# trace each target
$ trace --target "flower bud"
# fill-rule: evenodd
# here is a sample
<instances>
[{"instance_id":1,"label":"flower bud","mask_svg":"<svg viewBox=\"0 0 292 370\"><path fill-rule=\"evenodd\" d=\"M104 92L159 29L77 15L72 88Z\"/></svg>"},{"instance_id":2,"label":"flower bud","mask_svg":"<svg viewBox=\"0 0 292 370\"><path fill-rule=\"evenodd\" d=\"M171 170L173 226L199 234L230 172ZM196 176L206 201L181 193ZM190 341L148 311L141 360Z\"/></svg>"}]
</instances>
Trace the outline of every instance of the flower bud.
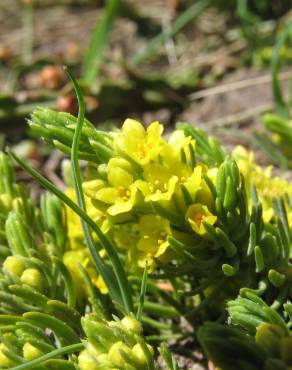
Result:
<instances>
[{"instance_id":1,"label":"flower bud","mask_svg":"<svg viewBox=\"0 0 292 370\"><path fill-rule=\"evenodd\" d=\"M25 343L23 347L23 356L26 361L30 361L39 357L43 355L44 353L39 349L35 347L29 343Z\"/></svg>"},{"instance_id":2,"label":"flower bud","mask_svg":"<svg viewBox=\"0 0 292 370\"><path fill-rule=\"evenodd\" d=\"M5 193L4 193L0 195L0 203L2 211L3 209L7 211L11 210L12 206L12 198L9 194Z\"/></svg>"},{"instance_id":3,"label":"flower bud","mask_svg":"<svg viewBox=\"0 0 292 370\"><path fill-rule=\"evenodd\" d=\"M32 268L30 268L25 270L24 271L22 274L20 279L23 284L26 284L36 289L37 290L41 290L42 288L42 276L38 269Z\"/></svg>"},{"instance_id":4,"label":"flower bud","mask_svg":"<svg viewBox=\"0 0 292 370\"><path fill-rule=\"evenodd\" d=\"M78 364L81 370L98 370L96 363L93 358L90 354L87 349L85 349L79 354L78 359Z\"/></svg>"},{"instance_id":5,"label":"flower bud","mask_svg":"<svg viewBox=\"0 0 292 370\"><path fill-rule=\"evenodd\" d=\"M139 343L136 343L132 349L132 355L136 364L140 366L146 366L147 364L147 357L142 347ZM153 348L148 344L146 344L148 349L152 356L154 353Z\"/></svg>"},{"instance_id":6,"label":"flower bud","mask_svg":"<svg viewBox=\"0 0 292 370\"><path fill-rule=\"evenodd\" d=\"M13 361L7 357L5 355L2 351L3 350L9 351L9 349L2 343L0 343L0 362L1 368L7 368L15 365Z\"/></svg>"},{"instance_id":7,"label":"flower bud","mask_svg":"<svg viewBox=\"0 0 292 370\"><path fill-rule=\"evenodd\" d=\"M114 157L116 158L111 158L109 162L108 163L108 169L113 169L120 168L130 173L132 172L132 164L127 160L123 158L119 157Z\"/></svg>"},{"instance_id":8,"label":"flower bud","mask_svg":"<svg viewBox=\"0 0 292 370\"><path fill-rule=\"evenodd\" d=\"M4 270L8 272L11 276L18 277L20 277L25 269L25 267L20 257L16 256L10 256L8 257L7 257L3 264L3 266Z\"/></svg>"},{"instance_id":9,"label":"flower bud","mask_svg":"<svg viewBox=\"0 0 292 370\"><path fill-rule=\"evenodd\" d=\"M93 347L95 352L100 353L107 351L117 340L114 334L112 329L108 326L106 322L102 320L96 321L89 315L81 319L82 326L87 337L89 341Z\"/></svg>"},{"instance_id":10,"label":"flower bud","mask_svg":"<svg viewBox=\"0 0 292 370\"><path fill-rule=\"evenodd\" d=\"M126 344L121 341L118 341L112 345L109 351L108 356L112 363L114 365L120 368L123 368L126 364L126 362L124 358L122 353L124 353L128 355L128 356L132 358L133 354L131 350Z\"/></svg>"},{"instance_id":11,"label":"flower bud","mask_svg":"<svg viewBox=\"0 0 292 370\"><path fill-rule=\"evenodd\" d=\"M140 322L133 317L131 316L126 316L121 320L121 324L125 327L125 329L132 332L136 334L141 334L142 332L142 326Z\"/></svg>"}]
</instances>

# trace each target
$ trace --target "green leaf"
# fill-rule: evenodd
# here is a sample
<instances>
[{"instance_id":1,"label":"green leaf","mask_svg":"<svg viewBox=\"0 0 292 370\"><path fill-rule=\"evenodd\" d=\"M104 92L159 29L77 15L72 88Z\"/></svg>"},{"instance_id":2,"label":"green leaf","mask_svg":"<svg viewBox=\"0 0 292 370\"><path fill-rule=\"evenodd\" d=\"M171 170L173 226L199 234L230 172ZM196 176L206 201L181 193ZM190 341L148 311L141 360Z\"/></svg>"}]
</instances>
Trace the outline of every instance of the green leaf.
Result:
<instances>
[{"instance_id":1,"label":"green leaf","mask_svg":"<svg viewBox=\"0 0 292 370\"><path fill-rule=\"evenodd\" d=\"M44 328L48 328L52 330L58 338L63 345L68 345L80 342L80 338L77 335L74 330L73 330L66 324L62 321L50 315L38 312L26 312L23 316L24 318L37 325Z\"/></svg>"},{"instance_id":2,"label":"green leaf","mask_svg":"<svg viewBox=\"0 0 292 370\"><path fill-rule=\"evenodd\" d=\"M66 266L64 265L62 261L55 257L52 258L54 262L57 266L59 271L64 279L67 296L67 302L69 307L74 308L75 308L76 304L76 293L71 274L70 273Z\"/></svg>"}]
</instances>

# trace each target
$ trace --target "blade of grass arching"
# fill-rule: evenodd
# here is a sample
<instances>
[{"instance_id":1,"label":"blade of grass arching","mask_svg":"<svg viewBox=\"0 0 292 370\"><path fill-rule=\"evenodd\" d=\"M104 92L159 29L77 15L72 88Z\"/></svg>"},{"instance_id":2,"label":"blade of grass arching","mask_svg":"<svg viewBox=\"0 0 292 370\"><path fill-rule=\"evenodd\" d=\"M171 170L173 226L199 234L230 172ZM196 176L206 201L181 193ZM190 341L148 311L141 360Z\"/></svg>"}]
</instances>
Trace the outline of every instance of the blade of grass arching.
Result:
<instances>
[{"instance_id":1,"label":"blade of grass arching","mask_svg":"<svg viewBox=\"0 0 292 370\"><path fill-rule=\"evenodd\" d=\"M81 172L79 166L79 146L82 132L82 128L84 121L85 105L82 93L78 84L74 77L68 69L66 71L74 86L75 92L76 93L79 107L78 118L73 140L71 154L71 162L75 188L78 204L83 211L86 212L86 206L82 186L82 181ZM125 271L117 253L112 245L108 242L108 256L110 259L117 279L118 285L120 289L125 310L129 313L133 307L130 287L127 278ZM85 237L90 251L96 250L88 225L85 221L81 220Z\"/></svg>"},{"instance_id":2,"label":"blade of grass arching","mask_svg":"<svg viewBox=\"0 0 292 370\"><path fill-rule=\"evenodd\" d=\"M31 62L32 61L33 39L33 2L31 1L26 1L28 2L23 2L22 16L23 26L23 33L24 39L22 45L22 58L24 63L27 64Z\"/></svg>"},{"instance_id":3,"label":"blade of grass arching","mask_svg":"<svg viewBox=\"0 0 292 370\"><path fill-rule=\"evenodd\" d=\"M147 270L148 266L147 265L147 260L145 264L142 280L141 283L141 288L140 292L139 303L136 316L137 320L139 320L140 322L142 315L144 306L146 290L147 288L147 279L148 275Z\"/></svg>"},{"instance_id":4,"label":"blade of grass arching","mask_svg":"<svg viewBox=\"0 0 292 370\"><path fill-rule=\"evenodd\" d=\"M19 365L9 369L12 370L27 370L35 368L36 365L39 365L46 361L54 358L58 358L60 356L65 354L69 354L83 350L85 346L84 345L83 343L77 343L79 344L75 344L64 347L50 352L33 360Z\"/></svg>"},{"instance_id":5,"label":"blade of grass arching","mask_svg":"<svg viewBox=\"0 0 292 370\"><path fill-rule=\"evenodd\" d=\"M274 48L273 53L271 67L272 65L272 87L276 108L276 112L281 116L285 118L289 118L289 111L284 99L281 89L281 86L278 78L278 74L281 66L281 58L282 60L281 52L282 48L292 36L291 37L292 29L292 22L289 22L281 33L279 38Z\"/></svg>"},{"instance_id":6,"label":"blade of grass arching","mask_svg":"<svg viewBox=\"0 0 292 370\"><path fill-rule=\"evenodd\" d=\"M58 197L90 226L95 233L99 239L102 245L109 255L110 256L112 248L110 241L107 238L102 232L98 226L81 208L59 189L39 173L23 161L12 152L8 151L9 156L17 162L21 168L27 172L37 181L45 188L54 194ZM99 272L102 276L106 284L108 284L109 293L112 299L123 305L123 300L122 302L120 291L117 286L115 277L110 269L105 265L96 248L91 251L93 260Z\"/></svg>"},{"instance_id":7,"label":"blade of grass arching","mask_svg":"<svg viewBox=\"0 0 292 370\"><path fill-rule=\"evenodd\" d=\"M98 21L92 33L88 48L83 62L82 71L82 77L87 84L89 85L94 83L98 76L100 67L103 60L104 51L108 43L109 38L112 27L113 22L118 11L119 6L121 0L106 0L106 5L102 19Z\"/></svg>"},{"instance_id":8,"label":"blade of grass arching","mask_svg":"<svg viewBox=\"0 0 292 370\"><path fill-rule=\"evenodd\" d=\"M163 31L149 42L145 48L140 51L137 55L133 57L131 61L133 65L138 66L142 64L146 59L152 56L157 48L165 43L168 39L172 37L184 27L191 21L198 16L211 4L211 0L200 0L186 10L175 20L167 31Z\"/></svg>"}]
</instances>

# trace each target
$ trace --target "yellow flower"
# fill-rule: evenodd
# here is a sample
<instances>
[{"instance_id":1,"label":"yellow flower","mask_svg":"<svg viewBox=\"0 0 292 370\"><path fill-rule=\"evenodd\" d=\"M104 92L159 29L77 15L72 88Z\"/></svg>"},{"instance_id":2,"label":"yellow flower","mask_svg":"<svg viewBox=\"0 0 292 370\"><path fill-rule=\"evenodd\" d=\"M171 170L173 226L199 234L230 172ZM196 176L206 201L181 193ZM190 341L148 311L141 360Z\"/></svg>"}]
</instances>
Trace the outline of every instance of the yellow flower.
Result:
<instances>
[{"instance_id":1,"label":"yellow flower","mask_svg":"<svg viewBox=\"0 0 292 370\"><path fill-rule=\"evenodd\" d=\"M92 278L93 285L94 285L99 289L102 294L106 294L108 293L108 289L101 275L97 275L99 276L96 278ZM95 270L91 269L90 269L89 273L91 277L95 272ZM90 272L93 271L93 273Z\"/></svg>"},{"instance_id":2,"label":"yellow flower","mask_svg":"<svg viewBox=\"0 0 292 370\"><path fill-rule=\"evenodd\" d=\"M182 159L182 155L184 154L187 162L191 159L191 149L194 153L195 149L195 140L188 136L186 138L185 134L183 130L176 130L169 136L168 141L168 143L172 150L175 157L179 158L180 162Z\"/></svg>"},{"instance_id":3,"label":"yellow flower","mask_svg":"<svg viewBox=\"0 0 292 370\"><path fill-rule=\"evenodd\" d=\"M137 242L139 238L139 234L138 225L135 223L128 223L124 224L120 224L115 226L112 230L112 234L114 242L117 247L128 251L136 246Z\"/></svg>"},{"instance_id":4,"label":"yellow flower","mask_svg":"<svg viewBox=\"0 0 292 370\"><path fill-rule=\"evenodd\" d=\"M126 254L127 258L126 259L126 265L125 267L127 271L135 271L137 267L136 263L138 259L137 256L137 243L140 237L140 234L137 223L130 224L129 222L125 224L120 224L115 226L112 230L112 237L115 245L122 250L122 252Z\"/></svg>"},{"instance_id":5,"label":"yellow flower","mask_svg":"<svg viewBox=\"0 0 292 370\"><path fill-rule=\"evenodd\" d=\"M93 266L88 249L83 247L82 249L69 251L65 253L63 257L63 261L71 273L76 288L79 293L84 292L85 285L82 274L79 268L78 263L80 263L87 271L90 277L93 284L104 294L108 292L107 288L101 276L97 275L96 271ZM104 252L103 249L100 253L101 257L104 257Z\"/></svg>"},{"instance_id":6,"label":"yellow flower","mask_svg":"<svg viewBox=\"0 0 292 370\"><path fill-rule=\"evenodd\" d=\"M9 352L9 348L7 347L2 343L0 343L0 363L1 367L6 368L11 367L15 365L14 361L7 357L3 352L4 351L5 351Z\"/></svg>"},{"instance_id":7,"label":"yellow flower","mask_svg":"<svg viewBox=\"0 0 292 370\"><path fill-rule=\"evenodd\" d=\"M186 215L186 219L189 223L192 229L198 234L202 236L206 235L207 232L203 224L203 221L207 222L208 224L212 225L216 222L217 218L217 217L210 212L207 206L205 206L201 204L192 204L188 209Z\"/></svg>"},{"instance_id":8,"label":"yellow flower","mask_svg":"<svg viewBox=\"0 0 292 370\"><path fill-rule=\"evenodd\" d=\"M3 269L13 276L14 277L20 277L25 269L25 266L23 262L19 256L8 256L5 260L3 264Z\"/></svg>"},{"instance_id":9,"label":"yellow flower","mask_svg":"<svg viewBox=\"0 0 292 370\"><path fill-rule=\"evenodd\" d=\"M183 214L186 212L186 208L189 204L185 203L182 187L184 187L193 203L197 200L199 194L202 194L203 186L204 182L202 178L202 166L198 164L192 171L189 166L188 168L183 168L179 174L179 178L177 183L175 192L176 198L176 203L179 207Z\"/></svg>"},{"instance_id":10,"label":"yellow flower","mask_svg":"<svg viewBox=\"0 0 292 370\"><path fill-rule=\"evenodd\" d=\"M136 194L137 188L133 185L126 187L121 185L117 187L107 187L99 191L96 195L96 199L110 205L107 209L107 213L112 216L114 216L131 211L135 203L136 198Z\"/></svg>"},{"instance_id":11,"label":"yellow flower","mask_svg":"<svg viewBox=\"0 0 292 370\"><path fill-rule=\"evenodd\" d=\"M135 203L137 190L134 184L133 174L131 172L131 164L123 158L112 158L107 165L107 177L108 183L101 180L92 180L83 184L84 192L93 199L103 203L106 205L106 212L111 216L116 216L131 211Z\"/></svg>"},{"instance_id":12,"label":"yellow flower","mask_svg":"<svg viewBox=\"0 0 292 370\"><path fill-rule=\"evenodd\" d=\"M93 179L95 180L84 181L82 185L83 190L85 194L89 199L93 198L94 199L97 192L98 191L104 187L106 183L104 180L98 179ZM70 192L70 197L74 197L76 200L75 192Z\"/></svg>"},{"instance_id":13,"label":"yellow flower","mask_svg":"<svg viewBox=\"0 0 292 370\"><path fill-rule=\"evenodd\" d=\"M151 201L169 201L172 197L175 190L176 184L178 180L178 177L174 175L170 175L169 169L159 164L151 164L145 167L143 176L145 180L136 180L135 185L142 193L146 202Z\"/></svg>"},{"instance_id":14,"label":"yellow flower","mask_svg":"<svg viewBox=\"0 0 292 370\"><path fill-rule=\"evenodd\" d=\"M140 254L138 261L140 267L145 267L145 260L147 260L150 267L153 263L153 259L161 257L166 251L169 246L167 239L168 236L171 235L171 231L169 221L161 217L156 215L149 214L141 217L139 221L138 228L140 232L140 239L137 244L138 255ZM143 254L143 258L141 258Z\"/></svg>"},{"instance_id":15,"label":"yellow flower","mask_svg":"<svg viewBox=\"0 0 292 370\"><path fill-rule=\"evenodd\" d=\"M24 344L23 349L23 356L26 361L30 361L35 359L45 354L41 351L41 350L27 342L27 343Z\"/></svg>"},{"instance_id":16,"label":"yellow flower","mask_svg":"<svg viewBox=\"0 0 292 370\"><path fill-rule=\"evenodd\" d=\"M43 279L42 275L38 269L33 268L29 268L24 270L20 278L21 282L34 288L37 290L41 291L43 286Z\"/></svg>"},{"instance_id":17,"label":"yellow flower","mask_svg":"<svg viewBox=\"0 0 292 370\"><path fill-rule=\"evenodd\" d=\"M77 250L85 247L85 240L80 218L72 209L66 206L66 221L68 232L69 248L73 250ZM92 204L92 200L87 196L85 194L85 198L87 214L96 222L104 233L107 233L110 227L110 221L108 217L106 217L105 213L101 211ZM68 188L66 191L66 195L72 200L76 203L76 197L74 189ZM94 191L92 184L84 183L83 185L89 193Z\"/></svg>"},{"instance_id":18,"label":"yellow flower","mask_svg":"<svg viewBox=\"0 0 292 370\"><path fill-rule=\"evenodd\" d=\"M180 177L180 182L188 191L191 196L194 197L201 188L202 182L202 167L200 166L196 166L189 176L184 176Z\"/></svg>"},{"instance_id":19,"label":"yellow flower","mask_svg":"<svg viewBox=\"0 0 292 370\"><path fill-rule=\"evenodd\" d=\"M131 358L132 354L131 349L128 345L121 341L118 341L113 344L109 350L108 355L108 357L113 365L121 369L126 369L126 364L127 364L121 352L125 353L128 357L129 358Z\"/></svg>"},{"instance_id":20,"label":"yellow flower","mask_svg":"<svg viewBox=\"0 0 292 370\"><path fill-rule=\"evenodd\" d=\"M142 334L143 328L141 322L132 316L125 316L121 321L122 326L124 327L127 332L131 332L135 334L140 335Z\"/></svg>"},{"instance_id":21,"label":"yellow flower","mask_svg":"<svg viewBox=\"0 0 292 370\"><path fill-rule=\"evenodd\" d=\"M151 201L170 201L176 191L179 195L181 185L184 185L188 192L195 197L196 193L200 187L201 179L201 166L197 166L193 171L193 167L189 164L190 156L191 158L190 148L194 149L195 144L194 140L189 137L185 137L184 133L180 130L176 130L170 137L168 141L161 142L159 158L156 161L143 165L143 179L135 181L136 187L142 192L146 202Z\"/></svg>"},{"instance_id":22,"label":"yellow flower","mask_svg":"<svg viewBox=\"0 0 292 370\"><path fill-rule=\"evenodd\" d=\"M114 141L114 147L116 148L117 152L127 156L133 160L140 165L144 165L158 157L161 142L165 139L162 138L163 126L157 122L153 122L146 130L141 123L132 119L127 119L124 123L121 130L118 134Z\"/></svg>"}]
</instances>

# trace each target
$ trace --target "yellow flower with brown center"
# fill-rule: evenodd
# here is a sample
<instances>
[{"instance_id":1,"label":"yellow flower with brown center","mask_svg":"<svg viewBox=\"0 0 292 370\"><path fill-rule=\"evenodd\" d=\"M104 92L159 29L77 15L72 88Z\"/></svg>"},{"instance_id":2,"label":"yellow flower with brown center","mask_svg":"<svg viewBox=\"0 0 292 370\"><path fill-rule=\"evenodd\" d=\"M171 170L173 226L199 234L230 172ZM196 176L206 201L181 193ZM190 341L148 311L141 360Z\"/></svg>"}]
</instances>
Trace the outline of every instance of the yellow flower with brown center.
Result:
<instances>
[{"instance_id":1,"label":"yellow flower with brown center","mask_svg":"<svg viewBox=\"0 0 292 370\"><path fill-rule=\"evenodd\" d=\"M148 266L152 266L155 258L159 258L166 253L168 246L169 248L168 236L172 234L170 227L169 221L157 215L147 214L149 215L144 215L139 219L138 229L140 233L140 238L137 244L138 255L140 254L138 262L141 268L145 266L145 260L149 261L148 262Z\"/></svg>"},{"instance_id":2,"label":"yellow flower with brown center","mask_svg":"<svg viewBox=\"0 0 292 370\"><path fill-rule=\"evenodd\" d=\"M131 211L136 201L136 193L137 189L134 185L134 175L132 172L132 167L128 160L121 158L111 158L106 167L107 175L107 181L103 180L92 180L84 183L83 188L85 192L92 200L101 202L104 206L108 215L115 216Z\"/></svg>"},{"instance_id":3,"label":"yellow flower with brown center","mask_svg":"<svg viewBox=\"0 0 292 370\"><path fill-rule=\"evenodd\" d=\"M194 231L201 236L206 236L207 232L204 226L203 221L206 222L211 225L214 225L217 219L217 216L213 215L209 210L207 206L200 204L192 204L188 209L185 216L186 220L187 221L188 221L193 231Z\"/></svg>"}]
</instances>

